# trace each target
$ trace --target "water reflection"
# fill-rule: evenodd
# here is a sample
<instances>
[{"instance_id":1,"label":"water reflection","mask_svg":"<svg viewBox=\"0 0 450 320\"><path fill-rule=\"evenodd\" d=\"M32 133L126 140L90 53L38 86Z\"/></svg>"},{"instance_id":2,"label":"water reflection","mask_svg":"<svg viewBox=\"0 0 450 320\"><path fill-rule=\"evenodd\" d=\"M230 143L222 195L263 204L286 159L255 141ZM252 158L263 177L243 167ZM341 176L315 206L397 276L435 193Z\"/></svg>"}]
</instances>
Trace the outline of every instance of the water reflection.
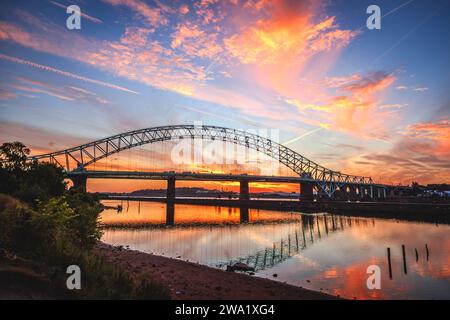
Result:
<instances>
[{"instance_id":1,"label":"water reflection","mask_svg":"<svg viewBox=\"0 0 450 320\"><path fill-rule=\"evenodd\" d=\"M180 205L174 205L174 227L166 227L166 208L164 204L152 203L131 203L120 213L108 210L101 215L103 223L115 226L122 224L137 224L146 228L106 228L103 241L117 245L128 245L134 249L197 262L215 267L222 267L240 261L256 268L256 276L273 278L273 274L277 274L277 280L350 298L441 298L450 299L450 226L379 219L347 217L324 214L308 215L265 210L248 209L248 223L240 223L241 210L237 208L226 208ZM369 290L366 285L368 265L379 265L382 271L382 290ZM389 279L387 252L388 246L391 251L392 279ZM407 274L403 270L402 244L405 246L405 259Z\"/></svg>"},{"instance_id":2,"label":"water reflection","mask_svg":"<svg viewBox=\"0 0 450 320\"><path fill-rule=\"evenodd\" d=\"M157 224L177 225L192 224L234 224L250 222L276 221L289 219L287 213L267 210L242 208L222 207L200 206L176 204L168 204L153 202L113 201L101 201L108 208L102 212L101 222L110 227L115 226L117 227L129 225L134 226L153 226ZM119 206L122 210L116 210ZM295 215L296 219L299 216Z\"/></svg>"}]
</instances>

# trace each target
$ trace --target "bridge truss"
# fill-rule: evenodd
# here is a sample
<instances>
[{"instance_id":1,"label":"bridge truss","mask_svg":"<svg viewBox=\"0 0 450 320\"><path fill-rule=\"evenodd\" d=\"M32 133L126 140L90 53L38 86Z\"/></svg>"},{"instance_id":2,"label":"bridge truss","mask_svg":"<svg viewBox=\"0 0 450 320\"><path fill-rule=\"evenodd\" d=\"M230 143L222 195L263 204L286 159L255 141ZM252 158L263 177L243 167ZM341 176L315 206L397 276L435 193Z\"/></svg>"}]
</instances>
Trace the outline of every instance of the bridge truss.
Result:
<instances>
[{"instance_id":1,"label":"bridge truss","mask_svg":"<svg viewBox=\"0 0 450 320\"><path fill-rule=\"evenodd\" d=\"M202 125L174 125L140 129L119 134L63 150L40 155L30 156L28 160L37 161L45 161L56 164L70 172L70 163L74 161L78 165L73 171L79 171L96 162L109 156L141 145L165 141L184 139L200 139L213 141L217 140L232 143L258 151L278 161L292 170L304 179L308 179L330 197L339 187L347 185L372 185L374 181L369 177L351 175L328 169L308 159L300 154L285 146L269 139L255 134L239 130L216 126Z\"/></svg>"}]
</instances>

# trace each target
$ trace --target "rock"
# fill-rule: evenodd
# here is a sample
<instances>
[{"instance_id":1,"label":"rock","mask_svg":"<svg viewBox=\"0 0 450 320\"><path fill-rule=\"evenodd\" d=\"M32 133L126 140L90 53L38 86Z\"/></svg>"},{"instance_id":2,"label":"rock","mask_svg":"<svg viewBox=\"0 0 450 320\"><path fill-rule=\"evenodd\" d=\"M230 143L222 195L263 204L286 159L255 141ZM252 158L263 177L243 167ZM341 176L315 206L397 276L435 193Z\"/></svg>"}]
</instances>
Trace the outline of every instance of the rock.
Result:
<instances>
[{"instance_id":1,"label":"rock","mask_svg":"<svg viewBox=\"0 0 450 320\"><path fill-rule=\"evenodd\" d=\"M244 263L238 262L231 266L232 265L227 265L226 271L234 272L235 271L253 272L256 270L252 267L251 267Z\"/></svg>"},{"instance_id":2,"label":"rock","mask_svg":"<svg viewBox=\"0 0 450 320\"><path fill-rule=\"evenodd\" d=\"M278 276L275 272L272 276L276 278Z\"/></svg>"}]
</instances>

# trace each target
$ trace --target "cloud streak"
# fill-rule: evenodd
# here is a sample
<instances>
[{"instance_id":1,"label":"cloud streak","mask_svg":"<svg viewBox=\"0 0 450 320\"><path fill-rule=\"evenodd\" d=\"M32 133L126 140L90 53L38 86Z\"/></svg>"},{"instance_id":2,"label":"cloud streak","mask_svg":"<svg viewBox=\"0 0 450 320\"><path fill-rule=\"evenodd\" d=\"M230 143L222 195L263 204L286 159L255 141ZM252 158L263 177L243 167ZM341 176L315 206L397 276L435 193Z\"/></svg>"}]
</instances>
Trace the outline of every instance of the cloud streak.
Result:
<instances>
[{"instance_id":1,"label":"cloud streak","mask_svg":"<svg viewBox=\"0 0 450 320\"><path fill-rule=\"evenodd\" d=\"M31 61L18 58L3 54L0 53L0 59L2 59L11 62L28 66L49 72L55 73L59 75L71 78L85 82L94 84L98 85L112 89L118 90L129 93L138 94L138 92L113 84L97 80L82 76L69 72L58 69L48 66L36 63Z\"/></svg>"}]
</instances>

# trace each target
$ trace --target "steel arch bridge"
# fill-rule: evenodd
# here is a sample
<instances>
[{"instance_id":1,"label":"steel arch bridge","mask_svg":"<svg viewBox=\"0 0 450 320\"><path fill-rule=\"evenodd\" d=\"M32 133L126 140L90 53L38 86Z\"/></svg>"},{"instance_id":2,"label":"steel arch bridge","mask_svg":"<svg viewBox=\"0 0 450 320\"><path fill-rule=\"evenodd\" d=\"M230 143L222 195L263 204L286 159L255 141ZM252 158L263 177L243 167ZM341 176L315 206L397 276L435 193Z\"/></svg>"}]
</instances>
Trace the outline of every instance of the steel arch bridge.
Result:
<instances>
[{"instance_id":1,"label":"steel arch bridge","mask_svg":"<svg viewBox=\"0 0 450 320\"><path fill-rule=\"evenodd\" d=\"M34 161L47 161L55 164L70 172L70 162L74 162L78 165L72 172L79 171L92 164L111 155L139 146L158 142L188 138L192 139L215 140L233 143L251 149L258 151L278 161L289 168L305 180L314 183L330 196L334 193L337 187L345 185L374 185L371 177L352 175L346 174L326 168L310 160L289 148L267 138L240 130L217 126L201 125L171 125L141 129L122 133L67 149L39 155L31 156L27 159Z\"/></svg>"}]
</instances>

